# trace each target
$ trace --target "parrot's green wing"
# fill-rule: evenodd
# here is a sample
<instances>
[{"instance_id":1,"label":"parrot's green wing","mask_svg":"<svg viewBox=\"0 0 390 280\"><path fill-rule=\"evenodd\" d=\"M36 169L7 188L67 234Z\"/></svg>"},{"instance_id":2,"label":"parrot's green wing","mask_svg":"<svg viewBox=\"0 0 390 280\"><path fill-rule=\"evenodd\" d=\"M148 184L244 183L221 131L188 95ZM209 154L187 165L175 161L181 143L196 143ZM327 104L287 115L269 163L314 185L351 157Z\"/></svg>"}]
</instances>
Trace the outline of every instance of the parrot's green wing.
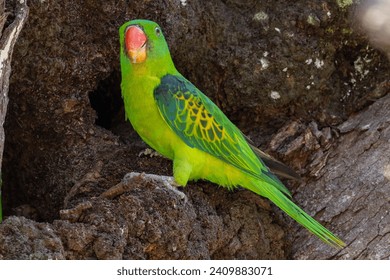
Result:
<instances>
[{"instance_id":1,"label":"parrot's green wing","mask_svg":"<svg viewBox=\"0 0 390 280\"><path fill-rule=\"evenodd\" d=\"M244 172L273 185L288 196L290 196L289 192L276 176L271 173L261 160L256 155L241 132L224 114L211 100L200 91L190 82L181 76L171 75L167 75L162 78L159 86L154 89L154 96L160 112L166 122L175 133L189 146L197 148L210 154L238 168Z\"/></svg>"}]
</instances>

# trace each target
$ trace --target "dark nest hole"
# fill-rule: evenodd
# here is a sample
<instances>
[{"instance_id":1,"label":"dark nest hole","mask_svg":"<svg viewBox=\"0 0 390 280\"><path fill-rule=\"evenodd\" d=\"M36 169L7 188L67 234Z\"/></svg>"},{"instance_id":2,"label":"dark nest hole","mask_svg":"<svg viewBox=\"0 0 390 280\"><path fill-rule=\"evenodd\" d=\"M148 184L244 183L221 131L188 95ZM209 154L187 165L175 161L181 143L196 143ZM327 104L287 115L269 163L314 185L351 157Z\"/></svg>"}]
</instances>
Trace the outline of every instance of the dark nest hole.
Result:
<instances>
[{"instance_id":1,"label":"dark nest hole","mask_svg":"<svg viewBox=\"0 0 390 280\"><path fill-rule=\"evenodd\" d=\"M46 126L40 124L47 116L42 117L21 112L19 104L23 98L28 98L28 95L15 95L14 93L17 89L17 85L10 85L10 99L5 126L6 137L3 161L3 168L2 177L3 181L2 192L4 217L12 215L23 216L41 222L48 222L58 217L58 205L61 205L67 188L71 189L72 183L71 179L68 186L62 189L54 188L55 192L49 193L39 184L55 184L56 180L61 179L66 170L60 170L61 175L50 181L47 174L51 174L56 166L66 165L66 159L56 158L54 163L50 166L45 165L52 160L53 155L62 156L56 153L55 143L61 143L62 136L54 131L50 132ZM120 71L113 71L108 77L100 82L95 90L89 94L90 104L96 112L95 124L108 130L117 135L123 135L128 137L131 124L125 121L123 101L121 96L120 83Z\"/></svg>"},{"instance_id":2,"label":"dark nest hole","mask_svg":"<svg viewBox=\"0 0 390 280\"><path fill-rule=\"evenodd\" d=\"M125 122L125 117L123 102L121 95L121 91L120 87L121 77L120 72L114 71L105 79L101 81L98 85L97 89L89 94L89 98L91 106L95 110L97 115L95 123L97 125L111 131L115 133L117 127Z\"/></svg>"}]
</instances>

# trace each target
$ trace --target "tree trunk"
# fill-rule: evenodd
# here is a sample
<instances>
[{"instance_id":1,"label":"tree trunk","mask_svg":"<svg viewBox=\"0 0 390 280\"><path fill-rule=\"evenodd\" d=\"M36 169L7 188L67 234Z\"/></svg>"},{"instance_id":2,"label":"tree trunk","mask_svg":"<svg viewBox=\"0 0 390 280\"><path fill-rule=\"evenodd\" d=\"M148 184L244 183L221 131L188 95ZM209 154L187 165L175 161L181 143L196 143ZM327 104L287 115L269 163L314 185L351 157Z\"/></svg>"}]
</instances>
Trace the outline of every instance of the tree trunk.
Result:
<instances>
[{"instance_id":1,"label":"tree trunk","mask_svg":"<svg viewBox=\"0 0 390 280\"><path fill-rule=\"evenodd\" d=\"M327 160L321 169L317 171L317 178L309 180L298 187L296 197L298 202L338 234L348 244L345 249L338 251L332 250L324 244L320 244L313 236L309 238L307 233L303 231L299 238L295 239L292 243L292 257L300 259L389 259L390 253L390 106L390 94L377 101L366 110L352 117L338 127L341 136L327 153ZM390 89L388 82L386 91Z\"/></svg>"}]
</instances>

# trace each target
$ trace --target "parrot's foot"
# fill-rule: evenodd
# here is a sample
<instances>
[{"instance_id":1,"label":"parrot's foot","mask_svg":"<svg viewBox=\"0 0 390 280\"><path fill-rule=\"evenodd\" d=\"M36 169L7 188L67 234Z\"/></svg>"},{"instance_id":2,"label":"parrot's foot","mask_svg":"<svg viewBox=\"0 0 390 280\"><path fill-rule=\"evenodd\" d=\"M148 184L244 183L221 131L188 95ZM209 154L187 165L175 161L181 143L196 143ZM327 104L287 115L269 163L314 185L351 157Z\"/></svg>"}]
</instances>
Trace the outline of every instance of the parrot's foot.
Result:
<instances>
[{"instance_id":1,"label":"parrot's foot","mask_svg":"<svg viewBox=\"0 0 390 280\"><path fill-rule=\"evenodd\" d=\"M183 200L187 203L188 201L188 199L186 195L182 192L176 188L181 186L177 184L173 177L169 176L158 175L154 174L143 174L145 179L146 178L149 179L153 181L161 182L165 187L173 192Z\"/></svg>"},{"instance_id":2,"label":"parrot's foot","mask_svg":"<svg viewBox=\"0 0 390 280\"><path fill-rule=\"evenodd\" d=\"M132 184L130 183L138 180L160 182L168 189L175 193L179 197L187 203L188 199L186 195L182 192L177 189L179 186L175 181L173 177L160 175L140 173L136 172L133 172L126 174L120 183L109 189L100 195L100 197L113 198L127 191Z\"/></svg>"},{"instance_id":3,"label":"parrot's foot","mask_svg":"<svg viewBox=\"0 0 390 280\"><path fill-rule=\"evenodd\" d=\"M148 156L152 158L153 157L164 157L156 151L152 150L154 149L146 148L145 150L141 151L138 155L138 157L144 156Z\"/></svg>"}]
</instances>

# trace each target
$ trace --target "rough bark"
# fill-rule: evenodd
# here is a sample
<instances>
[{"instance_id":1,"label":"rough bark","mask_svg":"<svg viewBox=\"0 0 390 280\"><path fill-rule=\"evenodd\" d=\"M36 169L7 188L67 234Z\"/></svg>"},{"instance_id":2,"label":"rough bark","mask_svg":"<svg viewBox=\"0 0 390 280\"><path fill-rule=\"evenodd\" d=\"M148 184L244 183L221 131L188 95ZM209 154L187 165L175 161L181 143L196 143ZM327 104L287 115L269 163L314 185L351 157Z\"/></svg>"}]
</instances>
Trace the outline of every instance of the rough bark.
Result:
<instances>
[{"instance_id":1,"label":"rough bark","mask_svg":"<svg viewBox=\"0 0 390 280\"><path fill-rule=\"evenodd\" d=\"M372 116L372 123L380 123L383 117L367 112L389 100L384 98L362 113L357 112L389 92L388 77L389 63L381 53L370 47L364 36L352 30L350 17L356 5L341 7L334 1L269 1L187 1L139 1L136 6L128 1L50 1L32 1L29 20L17 43L10 86L10 108L6 124L7 137L4 158L4 183L6 219L0 226L0 258L59 258L72 259L153 258L214 259L233 258L384 258L384 237L375 239L357 254L362 239L356 232L369 225L357 225L362 218L371 217L371 229L381 224L379 212L370 212L365 204L378 194L373 190L363 197L367 187L356 173L347 179L333 178L332 168L345 163L342 155L349 143L367 157L384 156L386 151L374 145L366 149L363 142L350 140L357 134L366 135L357 127L348 132L340 125L340 138L336 128L352 114ZM125 21L134 18L147 18L159 22L163 29L178 69L215 101L258 146L264 147L301 173L303 184L288 182L299 204L344 239L351 246L341 252L327 247L304 231L265 200L246 190L231 191L203 182L192 183L183 190L188 200L184 201L173 192L160 184L139 179L124 182L125 191L116 197L101 197L102 193L121 182L126 174L133 171L168 175L172 173L170 161L143 153L146 146L124 120L123 107L119 91L118 28ZM355 196L345 197L351 185L360 187ZM361 174L376 175L364 168ZM358 198L354 205L348 203L351 198ZM382 203L385 212L388 205Z\"/></svg>"},{"instance_id":2,"label":"rough bark","mask_svg":"<svg viewBox=\"0 0 390 280\"><path fill-rule=\"evenodd\" d=\"M333 250L290 222L289 242L292 246L291 251L291 258L311 259L389 259L389 214L390 206L388 192L390 185L389 177L390 149L390 94L373 103L367 110L353 116L348 120L337 127L320 129L312 123L308 128L296 122L286 125L271 142L271 148L277 152L284 153L285 159L292 158L291 162L307 165L303 182L294 188L294 199L312 215L322 222L347 242L347 248L337 251ZM293 141L283 141L292 136ZM390 90L388 82L386 91Z\"/></svg>"},{"instance_id":3,"label":"rough bark","mask_svg":"<svg viewBox=\"0 0 390 280\"><path fill-rule=\"evenodd\" d=\"M73 207L60 211L60 218L49 224L34 222L21 217L8 217L0 227L0 258L33 259L39 258L78 259L200 259L220 258L227 259L235 258L246 259L260 258L265 259L284 258L282 247L283 230L277 225L273 225L267 210L261 209L262 199L245 192L230 193L212 186L202 188L190 186L184 191L188 198L188 202L165 187L138 177L131 181L124 179L125 192L117 196L103 196L86 199ZM90 178L88 184L95 180ZM82 189L88 187L82 184Z\"/></svg>"},{"instance_id":4,"label":"rough bark","mask_svg":"<svg viewBox=\"0 0 390 280\"><path fill-rule=\"evenodd\" d=\"M297 189L298 193L295 197L306 209L310 209L315 216L325 222L338 234L344 238L348 245L345 249L336 253L305 234L294 240L292 248L293 258L309 259L313 258L318 259L336 258L341 259L390 259L390 198L389 194L390 186L390 94L376 102L365 111L352 117L338 127L341 137L336 142L334 147L328 152L326 164L318 171L317 178L304 183Z\"/></svg>"}]
</instances>

